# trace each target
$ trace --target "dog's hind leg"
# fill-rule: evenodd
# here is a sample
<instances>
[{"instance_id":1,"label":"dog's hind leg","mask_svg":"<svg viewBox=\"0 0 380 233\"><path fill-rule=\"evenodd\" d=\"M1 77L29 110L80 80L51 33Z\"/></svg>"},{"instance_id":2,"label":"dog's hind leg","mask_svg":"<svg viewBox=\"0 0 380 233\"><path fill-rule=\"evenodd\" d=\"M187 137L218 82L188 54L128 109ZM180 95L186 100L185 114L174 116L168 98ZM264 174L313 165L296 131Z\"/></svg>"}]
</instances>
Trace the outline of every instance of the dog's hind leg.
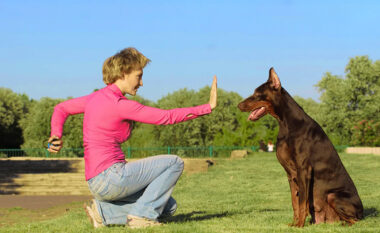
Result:
<instances>
[{"instance_id":1,"label":"dog's hind leg","mask_svg":"<svg viewBox=\"0 0 380 233\"><path fill-rule=\"evenodd\" d=\"M327 205L329 205L325 202L321 201L316 201L320 204L314 204L314 224L326 223L326 212L325 210ZM314 203L316 203L315 201Z\"/></svg>"},{"instance_id":2,"label":"dog's hind leg","mask_svg":"<svg viewBox=\"0 0 380 233\"><path fill-rule=\"evenodd\" d=\"M330 193L327 198L328 200L328 205L326 205L326 217L325 222L327 223L331 223L335 222L340 221L340 217L339 216L335 210L332 206L332 198Z\"/></svg>"},{"instance_id":3,"label":"dog's hind leg","mask_svg":"<svg viewBox=\"0 0 380 233\"><path fill-rule=\"evenodd\" d=\"M309 213L309 203L310 185L312 170L312 166L308 166L302 169L298 169L297 176L298 176L299 198L299 218L297 223L296 224L297 227L303 227L307 216Z\"/></svg>"},{"instance_id":4,"label":"dog's hind leg","mask_svg":"<svg viewBox=\"0 0 380 233\"><path fill-rule=\"evenodd\" d=\"M313 223L316 224L325 223L326 221L326 210L328 205L327 201L327 197L324 190L323 190L318 186L314 186L313 189L313 204L312 202L314 212L313 215Z\"/></svg>"},{"instance_id":5,"label":"dog's hind leg","mask_svg":"<svg viewBox=\"0 0 380 233\"><path fill-rule=\"evenodd\" d=\"M359 198L360 203L355 204L351 202L357 198L351 196L349 195L351 194L342 192L340 193L330 193L327 198L330 209L330 210L327 214L327 222L332 222L341 220L346 222L350 225L354 224L356 222L360 219L362 218L361 211L362 205L360 200ZM345 197L340 197L342 196L347 196Z\"/></svg>"}]
</instances>

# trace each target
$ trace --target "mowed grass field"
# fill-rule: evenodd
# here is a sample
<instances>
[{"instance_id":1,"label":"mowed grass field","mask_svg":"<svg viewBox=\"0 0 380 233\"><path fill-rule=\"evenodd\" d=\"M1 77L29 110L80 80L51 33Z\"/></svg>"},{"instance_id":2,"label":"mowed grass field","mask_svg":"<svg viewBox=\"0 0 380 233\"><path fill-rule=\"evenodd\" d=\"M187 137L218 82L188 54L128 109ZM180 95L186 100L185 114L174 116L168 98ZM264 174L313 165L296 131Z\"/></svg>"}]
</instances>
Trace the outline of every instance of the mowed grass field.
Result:
<instances>
[{"instance_id":1,"label":"mowed grass field","mask_svg":"<svg viewBox=\"0 0 380 233\"><path fill-rule=\"evenodd\" d=\"M215 165L209 168L209 172L182 176L178 183L173 195L177 199L178 205L177 213L162 226L143 229L129 229L125 227L109 227L93 230L82 208L82 203L70 204L70 208L63 214L48 220L38 221L27 221L27 216L20 214L18 223L0 228L0 232L135 232L176 232L180 233L187 232L191 233L200 232L308 232L380 232L380 156L366 155L340 154L342 161L356 185L365 209L365 219L350 227L339 223L314 225L307 223L303 229L288 227L293 215L289 187L285 172L278 162L274 153L254 153L243 159L215 159ZM15 208L7 212L17 216L17 212L22 210ZM21 219L25 217L25 223Z\"/></svg>"}]
</instances>

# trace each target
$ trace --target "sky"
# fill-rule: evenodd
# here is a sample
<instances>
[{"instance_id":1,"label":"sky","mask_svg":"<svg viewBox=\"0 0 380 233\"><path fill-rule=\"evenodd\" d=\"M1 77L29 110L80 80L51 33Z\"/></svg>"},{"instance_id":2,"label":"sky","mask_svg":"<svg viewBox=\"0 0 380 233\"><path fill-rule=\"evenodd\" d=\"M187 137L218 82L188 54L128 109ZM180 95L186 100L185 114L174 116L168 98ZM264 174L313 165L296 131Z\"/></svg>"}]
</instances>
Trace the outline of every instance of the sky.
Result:
<instances>
[{"instance_id":1,"label":"sky","mask_svg":"<svg viewBox=\"0 0 380 233\"><path fill-rule=\"evenodd\" d=\"M327 72L344 77L344 69L351 57L366 55L373 61L380 59L380 1L295 1L291 0L273 1L244 1L240 0L228 1L160 1L85 1L35 1L0 0L0 87L9 88L18 93L24 93L35 100L44 97L58 98L77 97L89 94L95 89L104 87L102 80L102 64L106 58L127 47L134 47L153 61L144 69L143 86L137 93L147 99L154 101L182 88L197 90L207 85L211 85L213 74L218 76L218 87L228 91L236 92L243 97L250 96L255 88L267 80L269 67L274 67L284 88L291 94L318 101L320 94L315 86Z\"/></svg>"}]
</instances>

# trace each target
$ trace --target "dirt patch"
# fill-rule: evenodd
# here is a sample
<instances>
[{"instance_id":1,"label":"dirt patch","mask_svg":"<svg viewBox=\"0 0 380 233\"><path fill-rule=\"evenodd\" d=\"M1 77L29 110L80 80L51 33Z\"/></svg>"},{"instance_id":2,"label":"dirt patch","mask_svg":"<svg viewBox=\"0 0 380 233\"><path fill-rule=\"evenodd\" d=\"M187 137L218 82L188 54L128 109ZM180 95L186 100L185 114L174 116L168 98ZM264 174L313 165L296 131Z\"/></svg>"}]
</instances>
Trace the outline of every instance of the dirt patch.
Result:
<instances>
[{"instance_id":1,"label":"dirt patch","mask_svg":"<svg viewBox=\"0 0 380 233\"><path fill-rule=\"evenodd\" d=\"M13 195L0 195L0 209L7 208L19 208L35 210L42 209L46 209L54 206L76 202L83 202L87 200L91 199L91 196L33 196Z\"/></svg>"},{"instance_id":2,"label":"dirt patch","mask_svg":"<svg viewBox=\"0 0 380 233\"><path fill-rule=\"evenodd\" d=\"M62 215L67 212L81 207L85 201L91 199L91 196L33 196L11 195L0 195L0 226L7 226L22 222L24 223L28 223L50 219L52 219Z\"/></svg>"}]
</instances>

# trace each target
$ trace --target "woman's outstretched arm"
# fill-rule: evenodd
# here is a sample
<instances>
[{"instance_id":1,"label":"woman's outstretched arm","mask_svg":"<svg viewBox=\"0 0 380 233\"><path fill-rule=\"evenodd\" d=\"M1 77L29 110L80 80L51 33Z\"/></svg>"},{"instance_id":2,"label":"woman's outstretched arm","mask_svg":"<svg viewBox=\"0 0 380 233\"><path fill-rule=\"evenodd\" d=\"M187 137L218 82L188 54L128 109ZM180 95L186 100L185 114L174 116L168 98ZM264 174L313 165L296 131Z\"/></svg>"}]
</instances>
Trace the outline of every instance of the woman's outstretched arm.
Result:
<instances>
[{"instance_id":1,"label":"woman's outstretched arm","mask_svg":"<svg viewBox=\"0 0 380 233\"><path fill-rule=\"evenodd\" d=\"M124 99L120 99L118 103L118 111L121 118L151 124L162 125L173 124L183 122L188 120L197 118L197 117L211 113L211 110L216 107L217 101L217 80L215 76L211 88L210 95L210 99L209 103L202 105L192 107L182 108L178 108L166 110L151 107L143 105L135 101Z\"/></svg>"}]
</instances>

